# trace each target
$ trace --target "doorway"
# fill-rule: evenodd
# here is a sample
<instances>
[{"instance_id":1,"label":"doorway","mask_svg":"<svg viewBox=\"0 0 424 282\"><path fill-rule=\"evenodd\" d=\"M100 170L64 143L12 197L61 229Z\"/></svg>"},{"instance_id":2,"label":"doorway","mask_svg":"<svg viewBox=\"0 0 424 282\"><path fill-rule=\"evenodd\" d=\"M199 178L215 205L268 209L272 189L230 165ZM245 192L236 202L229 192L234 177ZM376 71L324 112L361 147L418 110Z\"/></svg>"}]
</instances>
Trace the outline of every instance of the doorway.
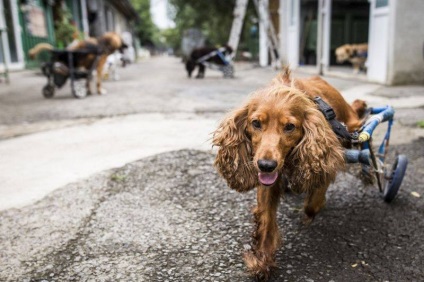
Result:
<instances>
[{"instance_id":1,"label":"doorway","mask_svg":"<svg viewBox=\"0 0 424 282\"><path fill-rule=\"evenodd\" d=\"M348 62L341 64L336 63L335 49L344 44L353 44L368 43L368 38L370 11L370 5L368 0L357 0L353 1L345 0L300 0L299 27L299 31L298 64L306 70L316 71L317 66L320 72L338 72L353 73L351 64ZM322 63L322 68L317 64Z\"/></svg>"},{"instance_id":2,"label":"doorway","mask_svg":"<svg viewBox=\"0 0 424 282\"><path fill-rule=\"evenodd\" d=\"M0 64L3 65L5 61L10 69L18 69L23 68L23 57L21 45L21 39L19 35L19 31L17 28L19 25L17 10L16 1L10 0L0 0L0 26L7 29L1 33L2 44L0 44ZM4 57L1 55L4 54Z\"/></svg>"},{"instance_id":3,"label":"doorway","mask_svg":"<svg viewBox=\"0 0 424 282\"><path fill-rule=\"evenodd\" d=\"M353 72L352 66L350 62L337 63L335 53L335 49L345 44L357 44L368 43L369 33L370 5L368 0L344 1L334 0L332 1L331 24L331 33L329 61L330 71L337 71L349 73ZM365 75L364 71L361 75Z\"/></svg>"}]
</instances>

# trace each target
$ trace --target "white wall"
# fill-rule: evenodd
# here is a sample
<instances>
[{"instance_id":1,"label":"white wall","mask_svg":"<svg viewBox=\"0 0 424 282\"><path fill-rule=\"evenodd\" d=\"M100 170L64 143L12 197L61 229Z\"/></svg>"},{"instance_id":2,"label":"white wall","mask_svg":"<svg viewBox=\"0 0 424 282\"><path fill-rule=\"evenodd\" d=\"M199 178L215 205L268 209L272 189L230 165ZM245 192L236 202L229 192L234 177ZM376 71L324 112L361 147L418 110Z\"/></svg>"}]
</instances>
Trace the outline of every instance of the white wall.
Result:
<instances>
[{"instance_id":1,"label":"white wall","mask_svg":"<svg viewBox=\"0 0 424 282\"><path fill-rule=\"evenodd\" d=\"M392 17L390 25L390 48L389 55L388 78L387 80L388 84L400 84L415 83L424 84L424 0L391 0L390 13Z\"/></svg>"}]
</instances>

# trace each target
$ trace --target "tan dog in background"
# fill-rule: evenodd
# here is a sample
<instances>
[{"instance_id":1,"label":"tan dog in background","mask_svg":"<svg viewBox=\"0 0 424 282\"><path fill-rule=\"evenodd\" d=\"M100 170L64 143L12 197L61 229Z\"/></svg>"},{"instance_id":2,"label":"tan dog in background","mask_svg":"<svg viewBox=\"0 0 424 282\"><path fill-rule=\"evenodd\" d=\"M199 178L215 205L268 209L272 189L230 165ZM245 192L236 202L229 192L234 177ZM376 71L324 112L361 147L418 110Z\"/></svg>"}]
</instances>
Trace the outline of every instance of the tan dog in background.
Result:
<instances>
[{"instance_id":1,"label":"tan dog in background","mask_svg":"<svg viewBox=\"0 0 424 282\"><path fill-rule=\"evenodd\" d=\"M367 59L368 50L368 46L367 42L362 44L346 44L339 47L335 50L336 60L337 58L337 63L342 63L348 61L353 64L354 73L359 73L360 70L366 70L365 63Z\"/></svg>"}]
</instances>

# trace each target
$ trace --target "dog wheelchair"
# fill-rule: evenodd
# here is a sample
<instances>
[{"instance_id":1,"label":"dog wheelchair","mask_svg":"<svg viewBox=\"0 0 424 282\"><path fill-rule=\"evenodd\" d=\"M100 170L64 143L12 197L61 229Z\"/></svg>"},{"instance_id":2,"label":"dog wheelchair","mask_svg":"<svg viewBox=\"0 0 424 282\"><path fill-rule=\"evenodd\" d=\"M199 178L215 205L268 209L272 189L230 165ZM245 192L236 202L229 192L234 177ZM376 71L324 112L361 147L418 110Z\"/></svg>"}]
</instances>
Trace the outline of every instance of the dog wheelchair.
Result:
<instances>
[{"instance_id":1,"label":"dog wheelchair","mask_svg":"<svg viewBox=\"0 0 424 282\"><path fill-rule=\"evenodd\" d=\"M70 80L71 89L72 93L75 98L83 98L87 96L87 90L85 82L80 79L87 79L91 81L92 73L97 64L100 53L98 50L86 50L52 50L50 62L43 63L41 67L42 72L47 78L47 84L42 88L42 93L45 98L51 98L54 96L56 87L61 88L69 78ZM82 70L76 67L78 62L85 58L90 54L96 56L94 61L90 67L86 70Z\"/></svg>"},{"instance_id":2,"label":"dog wheelchair","mask_svg":"<svg viewBox=\"0 0 424 282\"><path fill-rule=\"evenodd\" d=\"M199 58L196 62L197 64L201 64L211 69L220 71L224 74L224 78L233 78L234 76L234 69L233 64L231 58L231 56L227 55L226 57L225 53L226 49L225 47L222 47L205 55ZM216 55L222 63L222 65L212 63L207 61L208 60Z\"/></svg>"},{"instance_id":3,"label":"dog wheelchair","mask_svg":"<svg viewBox=\"0 0 424 282\"><path fill-rule=\"evenodd\" d=\"M349 141L351 145L360 149L345 149L345 159L347 163L360 163L362 166L362 171L363 175L371 179L375 176L380 193L382 193L384 201L389 202L393 201L397 194L402 183L406 170L408 164L408 160L406 156L401 154L396 156L394 163L390 165L386 163L386 158L388 153L390 136L394 118L394 109L390 106L369 108L366 113L367 117L364 123L358 132L348 133L343 124L337 121L334 110L320 98L316 96L315 100L320 110L330 123L338 137L343 139ZM372 135L376 127L383 122L388 122L388 127L378 151L375 153L372 146Z\"/></svg>"}]
</instances>

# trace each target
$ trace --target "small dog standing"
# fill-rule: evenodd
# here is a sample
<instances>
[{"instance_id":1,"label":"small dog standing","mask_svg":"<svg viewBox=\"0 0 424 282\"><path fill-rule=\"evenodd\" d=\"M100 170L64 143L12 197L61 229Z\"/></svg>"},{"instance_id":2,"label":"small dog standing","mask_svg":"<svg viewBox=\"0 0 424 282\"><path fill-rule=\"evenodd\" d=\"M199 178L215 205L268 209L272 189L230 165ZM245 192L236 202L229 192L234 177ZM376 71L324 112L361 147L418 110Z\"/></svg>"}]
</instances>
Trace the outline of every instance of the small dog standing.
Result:
<instances>
[{"instance_id":1,"label":"small dog standing","mask_svg":"<svg viewBox=\"0 0 424 282\"><path fill-rule=\"evenodd\" d=\"M205 57L213 52L218 50L218 48L208 47L204 47L195 49L191 52L190 56L186 63L186 69L189 77L191 77L193 71L198 67L198 73L195 78L204 78L205 72L206 67L204 63L200 61L203 57ZM220 53L215 55L210 57L204 60L208 63L212 63L218 65L225 65L223 58L220 57ZM226 45L222 48L224 49L222 53L223 56L229 56L233 51L231 47Z\"/></svg>"},{"instance_id":2,"label":"small dog standing","mask_svg":"<svg viewBox=\"0 0 424 282\"><path fill-rule=\"evenodd\" d=\"M122 55L120 52L114 52L114 53L108 56L106 61L105 68L103 71L103 79L106 80L111 79L116 81L119 80L119 76L117 72L117 69L120 64L124 66Z\"/></svg>"},{"instance_id":3,"label":"small dog standing","mask_svg":"<svg viewBox=\"0 0 424 282\"><path fill-rule=\"evenodd\" d=\"M293 80L290 76L290 71L286 68L270 85L255 92L246 103L229 114L221 123L213 136L213 145L219 147L215 161L215 166L222 177L226 180L229 187L239 192L247 192L257 187L257 204L253 211L256 226L253 249L244 254L244 260L250 272L257 277L267 279L271 270L275 265L275 254L282 241L277 222L277 210L280 199L286 189L306 194L304 205L304 223L309 224L325 205L327 188L335 179L337 173L345 168L344 150L341 142L313 99L318 96L333 108L339 122L345 123L348 132L354 132L360 128L363 122L360 116L366 106L364 101L355 101L353 106L349 105L337 90L319 77Z\"/></svg>"},{"instance_id":4,"label":"small dog standing","mask_svg":"<svg viewBox=\"0 0 424 282\"><path fill-rule=\"evenodd\" d=\"M364 43L362 44L346 44L339 47L335 50L336 60L337 58L337 63L342 63L348 60L353 66L353 71L356 75L361 70L365 71L366 69L365 63L366 63L368 52L368 44Z\"/></svg>"}]
</instances>

